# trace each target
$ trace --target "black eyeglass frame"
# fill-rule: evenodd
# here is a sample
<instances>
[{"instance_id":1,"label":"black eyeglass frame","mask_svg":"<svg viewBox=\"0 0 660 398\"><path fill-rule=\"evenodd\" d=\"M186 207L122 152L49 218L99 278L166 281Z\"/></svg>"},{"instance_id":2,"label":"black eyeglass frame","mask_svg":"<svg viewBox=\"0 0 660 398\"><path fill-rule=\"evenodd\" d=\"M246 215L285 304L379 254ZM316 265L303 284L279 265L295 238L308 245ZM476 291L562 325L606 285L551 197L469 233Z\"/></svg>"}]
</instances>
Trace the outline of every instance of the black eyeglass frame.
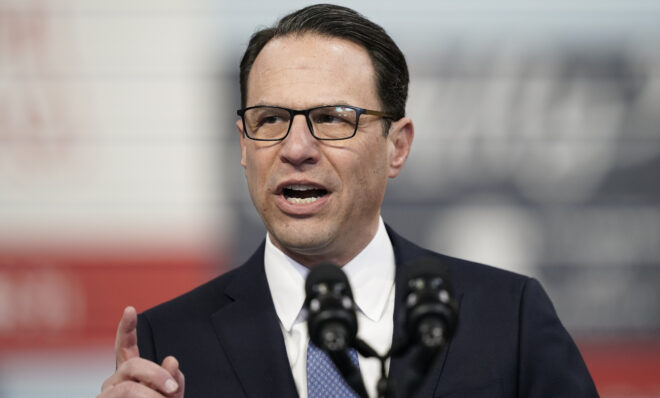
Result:
<instances>
[{"instance_id":1,"label":"black eyeglass frame","mask_svg":"<svg viewBox=\"0 0 660 398\"><path fill-rule=\"evenodd\" d=\"M236 114L241 117L243 128L243 132L246 137L252 140L259 141L282 141L288 136L291 126L296 115L304 115L310 132L315 139L325 141L336 141L350 139L356 135L359 124L360 116L364 114L376 116L393 121L395 119L392 115L379 111L371 110L349 105L327 105L319 106L303 110L297 110L278 106L262 105L259 105L238 109ZM312 111L323 108L331 108L334 107L340 107L352 109L356 112L355 128L351 135L343 138L320 138L315 133L309 115ZM289 125L285 134L282 138L272 139L254 138L249 135L245 120L245 112L249 110L258 108L274 108L283 110L288 112L290 116Z\"/></svg>"}]
</instances>

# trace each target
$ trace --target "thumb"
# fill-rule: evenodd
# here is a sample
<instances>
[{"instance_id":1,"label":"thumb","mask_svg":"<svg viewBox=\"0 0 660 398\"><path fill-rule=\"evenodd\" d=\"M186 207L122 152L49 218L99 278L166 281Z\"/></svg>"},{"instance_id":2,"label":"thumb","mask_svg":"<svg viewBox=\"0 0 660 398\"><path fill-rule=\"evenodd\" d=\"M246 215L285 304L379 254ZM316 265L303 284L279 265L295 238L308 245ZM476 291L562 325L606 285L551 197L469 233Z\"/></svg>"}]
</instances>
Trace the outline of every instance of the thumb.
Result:
<instances>
[{"instance_id":1,"label":"thumb","mask_svg":"<svg viewBox=\"0 0 660 398\"><path fill-rule=\"evenodd\" d=\"M116 363L117 367L127 360L135 357L139 357L139 351L137 343L137 313L134 307L130 306L125 308L117 329L115 344Z\"/></svg>"},{"instance_id":2,"label":"thumb","mask_svg":"<svg viewBox=\"0 0 660 398\"><path fill-rule=\"evenodd\" d=\"M183 374L179 368L179 364L176 358L172 356L169 356L164 359L162 363L162 367L168 371L176 382L178 386L178 389L174 391L174 397L183 397L183 393L185 389L185 378Z\"/></svg>"}]
</instances>

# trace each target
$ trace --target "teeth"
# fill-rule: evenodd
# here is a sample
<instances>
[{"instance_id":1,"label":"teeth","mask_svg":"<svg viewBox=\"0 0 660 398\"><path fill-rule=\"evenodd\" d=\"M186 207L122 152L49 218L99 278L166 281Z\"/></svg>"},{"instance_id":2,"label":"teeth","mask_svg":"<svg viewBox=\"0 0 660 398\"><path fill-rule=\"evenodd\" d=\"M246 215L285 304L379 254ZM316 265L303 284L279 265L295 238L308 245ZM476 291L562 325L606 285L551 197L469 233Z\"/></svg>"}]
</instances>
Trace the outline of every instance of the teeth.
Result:
<instances>
[{"instance_id":1,"label":"teeth","mask_svg":"<svg viewBox=\"0 0 660 398\"><path fill-rule=\"evenodd\" d=\"M299 198L291 197L287 197L286 200L294 204L307 204L312 203L319 199L319 197Z\"/></svg>"},{"instance_id":2,"label":"teeth","mask_svg":"<svg viewBox=\"0 0 660 398\"><path fill-rule=\"evenodd\" d=\"M316 189L315 187L306 185L290 185L286 187L288 189L298 191L306 191Z\"/></svg>"},{"instance_id":3,"label":"teeth","mask_svg":"<svg viewBox=\"0 0 660 398\"><path fill-rule=\"evenodd\" d=\"M288 202L294 204L311 204L327 194L326 190L313 185L305 184L290 184L283 189L283 195Z\"/></svg>"}]
</instances>

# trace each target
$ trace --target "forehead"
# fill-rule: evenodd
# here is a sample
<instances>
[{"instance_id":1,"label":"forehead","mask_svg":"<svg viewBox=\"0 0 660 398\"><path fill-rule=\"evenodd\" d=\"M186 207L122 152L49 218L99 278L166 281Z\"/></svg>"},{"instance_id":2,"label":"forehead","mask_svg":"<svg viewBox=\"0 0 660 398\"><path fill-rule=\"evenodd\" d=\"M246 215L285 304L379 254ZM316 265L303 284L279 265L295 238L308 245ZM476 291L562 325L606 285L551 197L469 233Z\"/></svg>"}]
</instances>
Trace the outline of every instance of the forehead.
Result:
<instances>
[{"instance_id":1,"label":"forehead","mask_svg":"<svg viewBox=\"0 0 660 398\"><path fill-rule=\"evenodd\" d=\"M256 58L249 75L247 85L247 106L263 104L280 105L299 109L319 105L348 103L353 105L375 109L381 104L377 96L375 71L368 53L363 47L348 40L311 34L303 34L276 38L267 43Z\"/></svg>"}]
</instances>

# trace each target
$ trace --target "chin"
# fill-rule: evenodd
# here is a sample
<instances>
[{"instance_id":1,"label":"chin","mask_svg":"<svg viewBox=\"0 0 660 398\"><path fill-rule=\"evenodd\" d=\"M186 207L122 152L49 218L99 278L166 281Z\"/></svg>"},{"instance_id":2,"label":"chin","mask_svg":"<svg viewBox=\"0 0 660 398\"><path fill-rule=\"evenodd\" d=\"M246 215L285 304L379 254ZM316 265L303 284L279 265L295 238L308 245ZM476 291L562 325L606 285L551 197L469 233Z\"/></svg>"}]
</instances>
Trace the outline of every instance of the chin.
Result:
<instances>
[{"instance_id":1,"label":"chin","mask_svg":"<svg viewBox=\"0 0 660 398\"><path fill-rule=\"evenodd\" d=\"M332 239L326 231L321 231L318 226L310 226L306 228L296 228L295 230L277 231L270 233L279 248L286 253L295 253L307 256L321 254L329 245Z\"/></svg>"},{"instance_id":2,"label":"chin","mask_svg":"<svg viewBox=\"0 0 660 398\"><path fill-rule=\"evenodd\" d=\"M302 237L298 236L297 239L290 239L292 240L283 239L279 240L280 244L284 249L301 254L308 255L318 254L321 251L328 246L328 242L322 239L318 239L314 237Z\"/></svg>"}]
</instances>

